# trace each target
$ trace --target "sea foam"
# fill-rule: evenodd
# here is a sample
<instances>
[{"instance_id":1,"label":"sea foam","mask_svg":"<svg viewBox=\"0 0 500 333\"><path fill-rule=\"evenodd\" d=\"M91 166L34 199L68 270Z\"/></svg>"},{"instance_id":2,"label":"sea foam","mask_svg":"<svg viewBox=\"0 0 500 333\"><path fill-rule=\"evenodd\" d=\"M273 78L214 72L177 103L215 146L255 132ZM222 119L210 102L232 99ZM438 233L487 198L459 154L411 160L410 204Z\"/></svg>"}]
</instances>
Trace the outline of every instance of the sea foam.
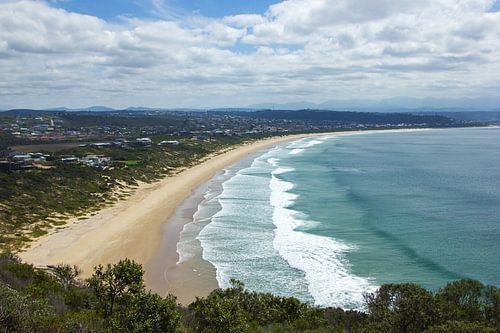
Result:
<instances>
[{"instance_id":1,"label":"sea foam","mask_svg":"<svg viewBox=\"0 0 500 333\"><path fill-rule=\"evenodd\" d=\"M235 278L245 283L246 287L252 290L272 293L283 296L295 296L307 301L312 301L312 297L308 294L306 285L302 273L290 267L285 260L281 258L273 246L274 232L274 225L272 221L272 208L269 203L270 190L269 185L272 167L270 163L278 164L279 158L267 160L274 152L269 152L253 160L252 164L237 171L235 175L222 184L223 189L221 193L212 200L220 204L220 209L211 216L211 222L204 227L197 237L203 249L203 258L213 264L216 269L216 277L219 287L226 288L230 286L229 279ZM265 284L262 277L266 277ZM285 172L290 170L280 170Z\"/></svg>"},{"instance_id":2,"label":"sea foam","mask_svg":"<svg viewBox=\"0 0 500 333\"><path fill-rule=\"evenodd\" d=\"M334 239L297 230L311 225L311 221L303 219L304 215L290 208L298 197L296 194L290 193L294 186L291 182L284 181L278 176L294 170L279 166L272 173L270 184L271 191L270 202L273 207L273 221L276 227L275 231L274 246L279 253L291 266L304 272L310 294L314 299L315 304L321 306L335 306L359 309L363 309L363 293L373 291L375 288L369 279L355 276L350 271L350 266L344 256L346 252L355 250L354 246L338 241Z\"/></svg>"},{"instance_id":3,"label":"sea foam","mask_svg":"<svg viewBox=\"0 0 500 333\"><path fill-rule=\"evenodd\" d=\"M297 149L294 149L288 154L292 155L296 155L301 153L306 149L299 148L295 148Z\"/></svg>"},{"instance_id":4,"label":"sea foam","mask_svg":"<svg viewBox=\"0 0 500 333\"><path fill-rule=\"evenodd\" d=\"M300 140L270 151L254 159L250 166L236 169L229 179L222 183L222 192L199 206L200 214L196 216L204 226L195 239L201 243L203 250L202 257L215 265L217 282L221 288L230 287L229 280L235 278L245 283L246 287L252 290L284 296L294 296L304 301L324 306L342 306L348 308L361 309L363 305L363 293L374 290L370 280L352 274L344 253L355 250L355 246L327 237L306 232L321 222L311 220L305 213L292 209L299 196L293 192L295 184L282 178L293 178L294 168L286 165L287 159L296 157L289 154L291 149L306 149L325 142L321 140ZM208 216L200 211L205 207L212 205L219 207L209 218L209 224L204 218Z\"/></svg>"},{"instance_id":5,"label":"sea foam","mask_svg":"<svg viewBox=\"0 0 500 333\"><path fill-rule=\"evenodd\" d=\"M315 140L317 139L310 140L309 138L305 138L293 142L286 147L287 149L291 149L292 150L288 153L291 155L297 155L302 153L308 148L324 143L324 140Z\"/></svg>"}]
</instances>

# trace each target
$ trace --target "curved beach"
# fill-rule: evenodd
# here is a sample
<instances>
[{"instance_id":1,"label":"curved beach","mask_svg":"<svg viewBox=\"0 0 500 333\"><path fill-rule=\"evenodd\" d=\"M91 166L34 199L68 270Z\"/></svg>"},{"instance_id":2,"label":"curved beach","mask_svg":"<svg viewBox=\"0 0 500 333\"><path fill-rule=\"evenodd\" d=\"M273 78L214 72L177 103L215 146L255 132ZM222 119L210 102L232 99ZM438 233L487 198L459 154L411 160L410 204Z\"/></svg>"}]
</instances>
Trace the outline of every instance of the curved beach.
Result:
<instances>
[{"instance_id":1,"label":"curved beach","mask_svg":"<svg viewBox=\"0 0 500 333\"><path fill-rule=\"evenodd\" d=\"M65 263L79 266L83 271L82 276L87 277L91 275L93 269L96 265L116 262L124 258L129 258L145 265L156 255L163 237L163 227L178 206L192 194L193 190L214 176L216 172L244 157L254 152L284 141L303 137L308 135L291 135L262 140L213 156L207 160L174 176L168 177L161 181L151 184L141 184L131 196L98 212L94 216L81 220L75 218L70 220L64 229L53 232L36 240L27 250L19 254L21 259L37 266L44 266Z\"/></svg>"},{"instance_id":2,"label":"curved beach","mask_svg":"<svg viewBox=\"0 0 500 333\"><path fill-rule=\"evenodd\" d=\"M44 266L65 263L81 267L83 277L90 277L94 267L100 264L114 263L124 258L132 259L144 265L146 272L146 283L150 289L162 295L169 293L177 295L182 303L188 303L198 296L204 296L218 286L212 265L199 258L187 265L177 265L178 257L176 246L184 224L190 221L190 215L196 207L189 207L179 214L184 214L184 220L174 219L168 222L179 206L194 194L195 190L212 178L218 171L253 153L283 142L311 136L322 136L341 133L315 133L284 136L257 141L214 156L203 162L176 175L153 184L141 184L130 197L102 210L95 215L82 220L72 219L65 228L53 232L39 239L27 250L19 254L22 260L38 266ZM406 129L393 131L410 131Z\"/></svg>"}]
</instances>

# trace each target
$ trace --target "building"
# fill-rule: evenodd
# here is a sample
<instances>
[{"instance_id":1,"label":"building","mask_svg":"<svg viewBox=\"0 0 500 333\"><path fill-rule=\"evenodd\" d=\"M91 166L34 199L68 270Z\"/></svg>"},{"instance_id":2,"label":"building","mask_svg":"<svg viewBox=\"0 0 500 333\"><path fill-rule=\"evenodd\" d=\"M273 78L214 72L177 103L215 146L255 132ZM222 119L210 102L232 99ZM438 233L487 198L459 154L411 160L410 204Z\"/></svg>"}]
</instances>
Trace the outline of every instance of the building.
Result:
<instances>
[{"instance_id":1,"label":"building","mask_svg":"<svg viewBox=\"0 0 500 333\"><path fill-rule=\"evenodd\" d=\"M158 145L160 146L167 145L179 145L179 141L175 140L169 140L165 141L161 141Z\"/></svg>"},{"instance_id":2,"label":"building","mask_svg":"<svg viewBox=\"0 0 500 333\"><path fill-rule=\"evenodd\" d=\"M14 161L21 162L28 162L32 160L32 156L29 154L23 154L21 155L15 155L10 158Z\"/></svg>"},{"instance_id":3,"label":"building","mask_svg":"<svg viewBox=\"0 0 500 333\"><path fill-rule=\"evenodd\" d=\"M82 164L92 167L101 168L103 168L109 164L112 158L101 155L88 155L82 158L78 161Z\"/></svg>"},{"instance_id":4,"label":"building","mask_svg":"<svg viewBox=\"0 0 500 333\"><path fill-rule=\"evenodd\" d=\"M136 143L144 145L150 145L152 144L152 140L149 138L138 138L137 140L136 138Z\"/></svg>"}]
</instances>

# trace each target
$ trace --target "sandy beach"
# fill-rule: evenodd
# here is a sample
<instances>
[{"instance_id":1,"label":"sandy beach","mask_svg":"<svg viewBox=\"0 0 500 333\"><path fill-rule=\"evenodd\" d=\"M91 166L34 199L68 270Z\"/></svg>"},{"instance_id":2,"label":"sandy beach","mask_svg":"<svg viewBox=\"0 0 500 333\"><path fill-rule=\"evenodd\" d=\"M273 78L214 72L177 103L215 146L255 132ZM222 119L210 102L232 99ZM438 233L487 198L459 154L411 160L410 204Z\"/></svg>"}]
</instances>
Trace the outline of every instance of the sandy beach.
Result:
<instances>
[{"instance_id":1,"label":"sandy beach","mask_svg":"<svg viewBox=\"0 0 500 333\"><path fill-rule=\"evenodd\" d=\"M101 264L114 263L124 258L129 258L145 265L155 256L163 238L163 227L178 206L192 194L193 190L214 176L217 171L258 150L289 140L300 138L307 135L293 135L271 138L240 146L227 152L215 156L191 168L153 184L141 184L132 195L100 211L93 216L82 220L72 219L65 228L49 234L38 239L26 251L19 253L20 259L38 266L42 266L65 263L79 266L83 271L82 276L87 277L91 274L95 266Z\"/></svg>"},{"instance_id":2,"label":"sandy beach","mask_svg":"<svg viewBox=\"0 0 500 333\"><path fill-rule=\"evenodd\" d=\"M180 302L185 304L193 300L195 296L203 296L217 287L214 271L210 264L199 258L182 265L177 265L178 257L176 247L183 225L191 220L196 207L189 206L176 210L189 196L197 195L196 190L215 175L220 170L251 154L283 142L310 136L332 135L332 133L316 133L276 137L241 146L213 157L191 168L153 184L141 184L132 195L100 211L95 215L82 220L74 219L63 229L51 233L35 241L30 248L18 255L22 260L38 266L52 265L62 263L76 265L82 269L84 278L90 276L95 266L101 264L115 263L124 258L132 259L144 265L146 272L146 283L149 288L161 295L172 293L178 296ZM167 223L174 213L184 216Z\"/></svg>"}]
</instances>

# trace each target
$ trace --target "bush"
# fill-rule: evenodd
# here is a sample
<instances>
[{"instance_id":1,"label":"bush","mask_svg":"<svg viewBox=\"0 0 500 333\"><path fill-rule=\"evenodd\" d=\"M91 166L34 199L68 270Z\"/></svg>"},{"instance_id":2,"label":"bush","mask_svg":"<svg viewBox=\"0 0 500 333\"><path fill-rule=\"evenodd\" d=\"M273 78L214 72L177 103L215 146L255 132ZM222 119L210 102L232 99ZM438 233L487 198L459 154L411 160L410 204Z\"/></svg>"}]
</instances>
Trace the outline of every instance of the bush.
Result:
<instances>
[{"instance_id":1,"label":"bush","mask_svg":"<svg viewBox=\"0 0 500 333\"><path fill-rule=\"evenodd\" d=\"M469 323L461 321L449 321L440 325L434 326L425 331L425 333L494 333L498 331L492 327L486 325L482 323Z\"/></svg>"},{"instance_id":2,"label":"bush","mask_svg":"<svg viewBox=\"0 0 500 333\"><path fill-rule=\"evenodd\" d=\"M40 325L51 316L51 309L42 301L34 301L7 286L0 282L0 328L3 328L5 332L30 332L44 325Z\"/></svg>"},{"instance_id":3,"label":"bush","mask_svg":"<svg viewBox=\"0 0 500 333\"><path fill-rule=\"evenodd\" d=\"M101 266L96 267L94 275L88 281L89 286L93 291L97 301L97 311L102 314L105 319L105 326L112 331L135 332L174 332L180 327L180 314L177 308L175 297L169 296L164 299L157 295L146 293L143 280L144 273L142 266L130 260L126 259L114 265L109 265L105 268Z\"/></svg>"},{"instance_id":4,"label":"bush","mask_svg":"<svg viewBox=\"0 0 500 333\"><path fill-rule=\"evenodd\" d=\"M432 293L419 286L412 284L390 284L382 286L376 293L365 296L371 321L375 323L375 326L381 325L386 332L403 333L410 333L421 332L427 328L440 320L439 316L438 308Z\"/></svg>"},{"instance_id":5,"label":"bush","mask_svg":"<svg viewBox=\"0 0 500 333\"><path fill-rule=\"evenodd\" d=\"M232 279L232 288L224 290L220 289L213 291L206 299L198 299L188 307L193 313L194 329L199 332L218 332L236 327L241 332L245 332L256 325L265 327L271 324L280 323L287 327L292 327L300 331L319 328L326 325L323 310L312 307L292 297L287 298L275 296L267 293L260 293L245 291L243 283Z\"/></svg>"},{"instance_id":6,"label":"bush","mask_svg":"<svg viewBox=\"0 0 500 333\"><path fill-rule=\"evenodd\" d=\"M238 333L247 332L249 328L245 314L238 301L233 298L224 297L221 293L216 292L212 292L206 299L198 299L188 307L193 313L194 331L202 333L216 333L220 332L233 333Z\"/></svg>"},{"instance_id":7,"label":"bush","mask_svg":"<svg viewBox=\"0 0 500 333\"><path fill-rule=\"evenodd\" d=\"M241 282L232 280L232 288L215 290L205 298L199 298L187 308L178 307L175 296L161 297L145 290L142 266L128 259L123 260L114 265L98 266L86 285L76 280L78 268L62 265L51 268L50 273L22 263L13 255L0 255L0 332L184 332L183 328L190 332L269 332L348 333L488 333L499 332L500 294L496 287L483 285L477 281L463 280L450 283L435 294L413 284L384 284L377 292L365 296L368 312L346 311L342 309L318 308L291 297L280 297L267 293L259 293L246 290Z\"/></svg>"},{"instance_id":8,"label":"bush","mask_svg":"<svg viewBox=\"0 0 500 333\"><path fill-rule=\"evenodd\" d=\"M105 269L102 265L97 266L93 275L89 280L88 285L93 291L98 302L98 310L106 317L112 316L116 307L125 306L132 296L144 290L143 276L144 272L142 266L126 258L115 265L108 264Z\"/></svg>"}]
</instances>

